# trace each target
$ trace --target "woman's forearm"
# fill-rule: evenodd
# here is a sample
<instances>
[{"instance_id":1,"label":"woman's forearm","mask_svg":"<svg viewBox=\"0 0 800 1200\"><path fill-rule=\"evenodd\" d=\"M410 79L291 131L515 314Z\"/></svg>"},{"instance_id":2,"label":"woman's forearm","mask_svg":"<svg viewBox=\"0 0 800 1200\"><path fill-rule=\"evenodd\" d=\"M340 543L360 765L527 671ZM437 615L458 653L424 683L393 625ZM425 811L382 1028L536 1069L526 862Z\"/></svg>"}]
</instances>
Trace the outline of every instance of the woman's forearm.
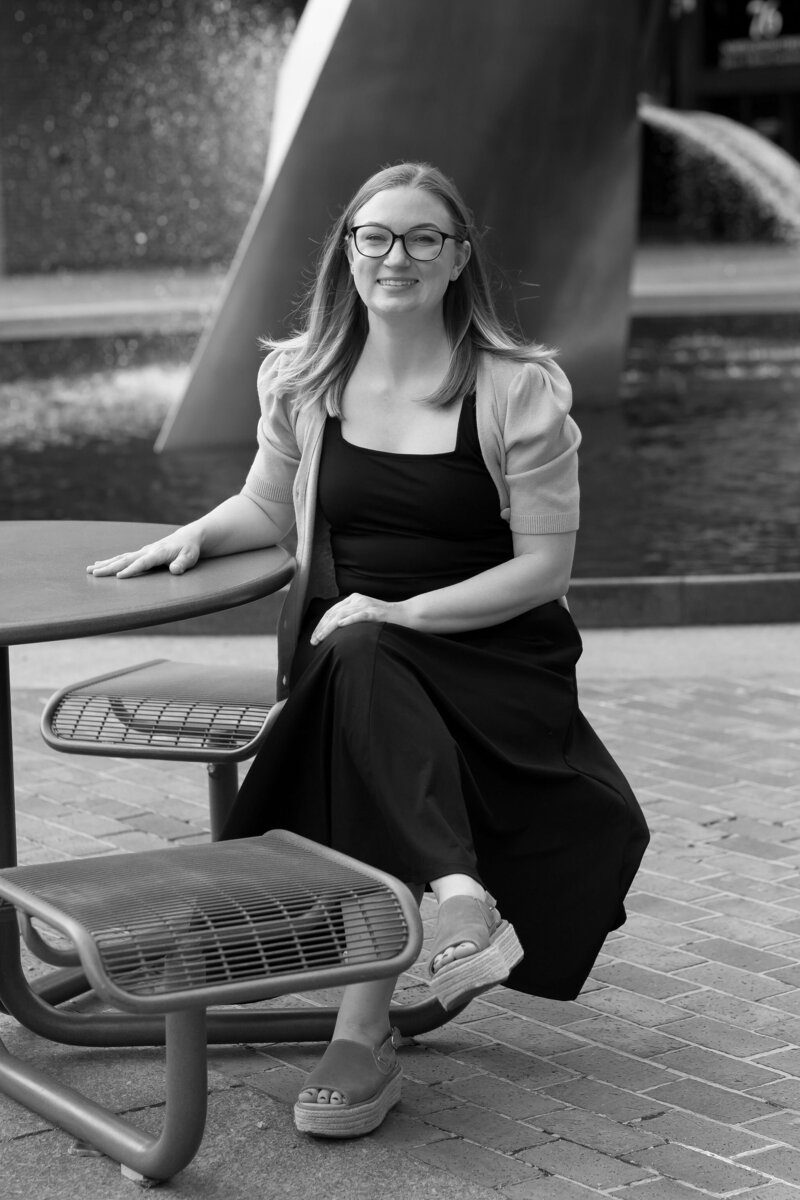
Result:
<instances>
[{"instance_id":1,"label":"woman's forearm","mask_svg":"<svg viewBox=\"0 0 800 1200\"><path fill-rule=\"evenodd\" d=\"M568 588L571 556L554 553L552 547L543 545L529 553L524 553L462 582L415 596L394 606L388 620L426 632L447 634L490 626L512 618L534 607L562 597Z\"/></svg>"},{"instance_id":2,"label":"woman's forearm","mask_svg":"<svg viewBox=\"0 0 800 1200\"><path fill-rule=\"evenodd\" d=\"M208 513L183 528L186 533L198 538L201 557L214 557L256 549L276 544L288 531L245 495L237 494L227 499Z\"/></svg>"}]
</instances>

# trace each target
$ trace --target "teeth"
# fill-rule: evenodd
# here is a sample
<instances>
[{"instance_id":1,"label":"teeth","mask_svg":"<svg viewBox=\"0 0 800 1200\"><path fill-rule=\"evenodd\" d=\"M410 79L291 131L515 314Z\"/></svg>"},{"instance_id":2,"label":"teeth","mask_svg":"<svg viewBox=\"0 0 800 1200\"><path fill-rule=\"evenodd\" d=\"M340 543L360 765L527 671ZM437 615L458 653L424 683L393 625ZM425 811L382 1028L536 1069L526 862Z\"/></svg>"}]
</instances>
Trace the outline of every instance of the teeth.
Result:
<instances>
[{"instance_id":1,"label":"teeth","mask_svg":"<svg viewBox=\"0 0 800 1200\"><path fill-rule=\"evenodd\" d=\"M411 280L380 280L379 282L381 286L392 288L403 288L413 286L415 281Z\"/></svg>"}]
</instances>

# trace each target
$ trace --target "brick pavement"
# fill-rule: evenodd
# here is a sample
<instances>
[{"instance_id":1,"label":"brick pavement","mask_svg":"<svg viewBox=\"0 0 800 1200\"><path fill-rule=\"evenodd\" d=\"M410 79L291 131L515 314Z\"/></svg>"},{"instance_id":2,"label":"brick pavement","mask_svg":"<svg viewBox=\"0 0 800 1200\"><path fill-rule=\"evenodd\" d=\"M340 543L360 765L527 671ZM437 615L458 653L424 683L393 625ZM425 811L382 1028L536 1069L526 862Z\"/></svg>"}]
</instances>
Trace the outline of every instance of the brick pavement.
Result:
<instances>
[{"instance_id":1,"label":"brick pavement","mask_svg":"<svg viewBox=\"0 0 800 1200\"><path fill-rule=\"evenodd\" d=\"M701 678L592 680L581 687L583 708L631 778L648 816L654 839L628 904L629 923L609 938L585 990L576 1002L556 1003L497 988L450 1023L401 1050L406 1080L402 1104L376 1135L359 1144L320 1144L316 1154L326 1169L348 1170L351 1183L341 1196L373 1196L358 1172L380 1162L428 1196L450 1195L445 1186L460 1178L464 1196L580 1200L594 1193L636 1200L745 1195L767 1200L800 1197L800 792L799 686L786 675L778 682ZM14 692L21 860L32 861L204 840L207 835L203 768L60 756L46 748L37 735L38 718L46 687ZM274 1045L211 1050L213 1096L251 1096L251 1134L276 1129L289 1145L293 1137L289 1104L317 1047ZM79 1160L67 1158L69 1139L0 1100L0 1163L25 1161L26 1139L50 1137L67 1196L78 1194L68 1182ZM90 1163L96 1194L108 1194L116 1169L103 1160ZM190 1171L210 1170L205 1144ZM125 1051L132 1076L145 1051ZM403 989L419 988L418 967L403 980Z\"/></svg>"}]
</instances>

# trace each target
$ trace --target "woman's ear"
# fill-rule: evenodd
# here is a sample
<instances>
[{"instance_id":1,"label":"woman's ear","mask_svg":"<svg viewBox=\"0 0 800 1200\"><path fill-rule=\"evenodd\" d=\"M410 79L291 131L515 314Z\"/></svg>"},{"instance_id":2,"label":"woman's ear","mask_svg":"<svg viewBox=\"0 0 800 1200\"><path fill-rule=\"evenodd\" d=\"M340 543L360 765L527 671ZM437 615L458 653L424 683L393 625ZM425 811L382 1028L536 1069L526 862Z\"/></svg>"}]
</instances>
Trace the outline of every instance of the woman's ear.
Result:
<instances>
[{"instance_id":1,"label":"woman's ear","mask_svg":"<svg viewBox=\"0 0 800 1200\"><path fill-rule=\"evenodd\" d=\"M454 266L450 276L452 280L457 279L468 262L471 255L471 245L469 241L465 241L457 243L454 257Z\"/></svg>"}]
</instances>

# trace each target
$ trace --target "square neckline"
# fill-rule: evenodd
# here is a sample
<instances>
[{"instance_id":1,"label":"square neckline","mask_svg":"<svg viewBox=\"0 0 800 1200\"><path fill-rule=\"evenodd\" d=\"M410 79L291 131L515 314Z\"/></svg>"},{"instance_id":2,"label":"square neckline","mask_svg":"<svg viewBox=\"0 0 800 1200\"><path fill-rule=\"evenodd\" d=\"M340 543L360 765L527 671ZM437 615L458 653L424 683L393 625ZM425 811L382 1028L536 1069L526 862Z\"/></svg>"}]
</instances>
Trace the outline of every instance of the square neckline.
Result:
<instances>
[{"instance_id":1,"label":"square neckline","mask_svg":"<svg viewBox=\"0 0 800 1200\"><path fill-rule=\"evenodd\" d=\"M335 422L339 437L350 449L371 455L399 459L439 459L452 457L460 452L463 435L463 425L465 411L470 404L474 406L476 395L473 391L462 397L457 426L455 445L452 450L435 452L403 452L387 451L354 443L345 437L343 432L341 417L328 416L328 422Z\"/></svg>"}]
</instances>

